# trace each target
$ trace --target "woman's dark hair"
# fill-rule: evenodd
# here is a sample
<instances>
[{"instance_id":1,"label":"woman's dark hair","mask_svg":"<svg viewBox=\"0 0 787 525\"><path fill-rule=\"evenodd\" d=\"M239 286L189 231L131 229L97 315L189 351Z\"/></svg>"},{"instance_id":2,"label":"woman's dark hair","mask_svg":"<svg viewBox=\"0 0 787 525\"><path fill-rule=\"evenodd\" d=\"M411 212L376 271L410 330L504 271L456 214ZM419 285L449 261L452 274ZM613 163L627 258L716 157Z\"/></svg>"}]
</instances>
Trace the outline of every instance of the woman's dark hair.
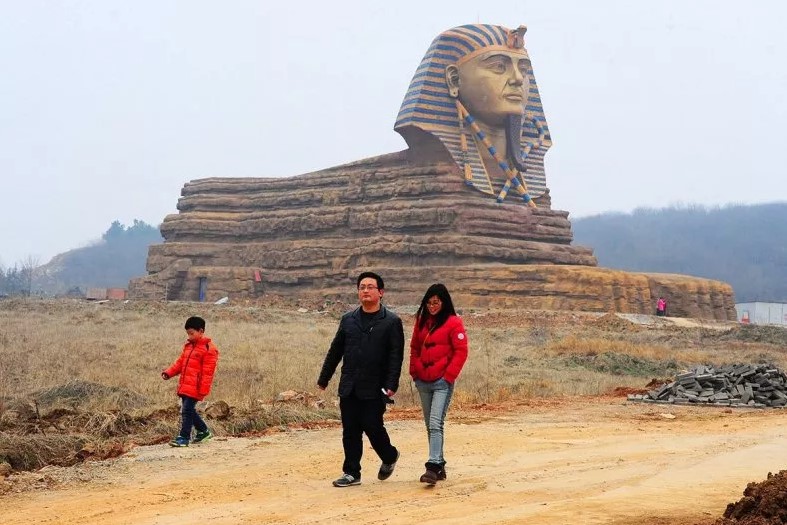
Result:
<instances>
[{"instance_id":1,"label":"woman's dark hair","mask_svg":"<svg viewBox=\"0 0 787 525\"><path fill-rule=\"evenodd\" d=\"M450 295L445 285L440 283L435 283L428 288L422 300L416 315L418 320L418 325L419 329L423 328L427 320L432 317L427 308L427 303L429 299L435 296L439 298L442 303L442 308L434 318L433 324L431 329L434 330L443 325L450 315L456 315L455 309Z\"/></svg>"}]
</instances>

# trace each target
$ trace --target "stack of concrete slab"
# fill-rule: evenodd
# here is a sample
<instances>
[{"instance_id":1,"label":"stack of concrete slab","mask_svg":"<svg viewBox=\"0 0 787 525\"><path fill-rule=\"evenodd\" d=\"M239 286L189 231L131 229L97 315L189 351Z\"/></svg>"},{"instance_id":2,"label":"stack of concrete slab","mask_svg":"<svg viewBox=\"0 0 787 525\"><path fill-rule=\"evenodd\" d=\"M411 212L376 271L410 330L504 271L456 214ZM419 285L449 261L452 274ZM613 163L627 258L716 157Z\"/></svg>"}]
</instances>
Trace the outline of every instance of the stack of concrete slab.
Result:
<instances>
[{"instance_id":1,"label":"stack of concrete slab","mask_svg":"<svg viewBox=\"0 0 787 525\"><path fill-rule=\"evenodd\" d=\"M734 364L716 368L712 366L698 366L685 373L677 375L674 382L666 384L645 394L628 395L628 400L654 403L689 404L763 408L780 408L787 405L787 375L773 365Z\"/></svg>"}]
</instances>

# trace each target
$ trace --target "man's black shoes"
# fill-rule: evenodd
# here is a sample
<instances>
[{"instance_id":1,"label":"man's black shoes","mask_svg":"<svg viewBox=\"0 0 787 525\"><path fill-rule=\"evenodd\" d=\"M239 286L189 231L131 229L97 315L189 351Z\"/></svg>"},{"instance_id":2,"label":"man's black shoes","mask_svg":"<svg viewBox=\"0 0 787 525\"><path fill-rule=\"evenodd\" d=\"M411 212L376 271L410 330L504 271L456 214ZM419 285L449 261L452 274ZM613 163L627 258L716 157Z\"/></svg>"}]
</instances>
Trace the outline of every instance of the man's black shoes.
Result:
<instances>
[{"instance_id":1,"label":"man's black shoes","mask_svg":"<svg viewBox=\"0 0 787 525\"><path fill-rule=\"evenodd\" d=\"M399 451L397 449L397 453L396 457L392 463L382 463L378 472L378 480L385 480L389 478L392 474L394 470L400 455Z\"/></svg>"},{"instance_id":2,"label":"man's black shoes","mask_svg":"<svg viewBox=\"0 0 787 525\"><path fill-rule=\"evenodd\" d=\"M334 487L347 487L356 485L360 485L361 481L360 478L358 478L346 473L345 472L342 476L332 482Z\"/></svg>"}]
</instances>

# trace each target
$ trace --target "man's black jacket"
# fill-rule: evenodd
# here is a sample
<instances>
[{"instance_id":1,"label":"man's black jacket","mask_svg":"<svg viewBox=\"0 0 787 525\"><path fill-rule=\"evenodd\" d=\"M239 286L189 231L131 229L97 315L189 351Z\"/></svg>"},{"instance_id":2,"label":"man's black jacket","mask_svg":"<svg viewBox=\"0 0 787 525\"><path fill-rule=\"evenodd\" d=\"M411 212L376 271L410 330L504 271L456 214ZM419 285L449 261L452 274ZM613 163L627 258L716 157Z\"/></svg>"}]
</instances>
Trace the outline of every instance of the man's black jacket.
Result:
<instances>
[{"instance_id":1,"label":"man's black jacket","mask_svg":"<svg viewBox=\"0 0 787 525\"><path fill-rule=\"evenodd\" d=\"M397 392L403 359L404 343L404 335L401 319L393 312L382 306L373 317L364 331L362 324L360 307L343 315L336 334L330 346L317 382L324 389L333 375L339 362L343 360L338 391L339 397L346 397L354 393L358 399L372 399L380 397L382 388Z\"/></svg>"}]
</instances>

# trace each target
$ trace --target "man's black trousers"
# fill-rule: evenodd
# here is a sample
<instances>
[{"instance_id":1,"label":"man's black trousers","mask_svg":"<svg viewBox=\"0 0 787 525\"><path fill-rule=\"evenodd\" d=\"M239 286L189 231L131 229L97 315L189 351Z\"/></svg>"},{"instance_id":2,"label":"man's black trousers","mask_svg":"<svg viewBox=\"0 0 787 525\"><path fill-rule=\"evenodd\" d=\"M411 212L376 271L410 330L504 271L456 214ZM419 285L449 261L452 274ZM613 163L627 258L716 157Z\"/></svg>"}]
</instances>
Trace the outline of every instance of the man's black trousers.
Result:
<instances>
[{"instance_id":1,"label":"man's black trousers","mask_svg":"<svg viewBox=\"0 0 787 525\"><path fill-rule=\"evenodd\" d=\"M342 440L345 458L343 465L343 472L357 478L361 478L361 460L363 452L362 433L366 434L373 448L383 463L393 463L397 457L397 450L391 443L389 436L384 426L383 416L387 404L382 396L374 399L359 399L353 395L349 396L340 398L340 408L343 431Z\"/></svg>"}]
</instances>

